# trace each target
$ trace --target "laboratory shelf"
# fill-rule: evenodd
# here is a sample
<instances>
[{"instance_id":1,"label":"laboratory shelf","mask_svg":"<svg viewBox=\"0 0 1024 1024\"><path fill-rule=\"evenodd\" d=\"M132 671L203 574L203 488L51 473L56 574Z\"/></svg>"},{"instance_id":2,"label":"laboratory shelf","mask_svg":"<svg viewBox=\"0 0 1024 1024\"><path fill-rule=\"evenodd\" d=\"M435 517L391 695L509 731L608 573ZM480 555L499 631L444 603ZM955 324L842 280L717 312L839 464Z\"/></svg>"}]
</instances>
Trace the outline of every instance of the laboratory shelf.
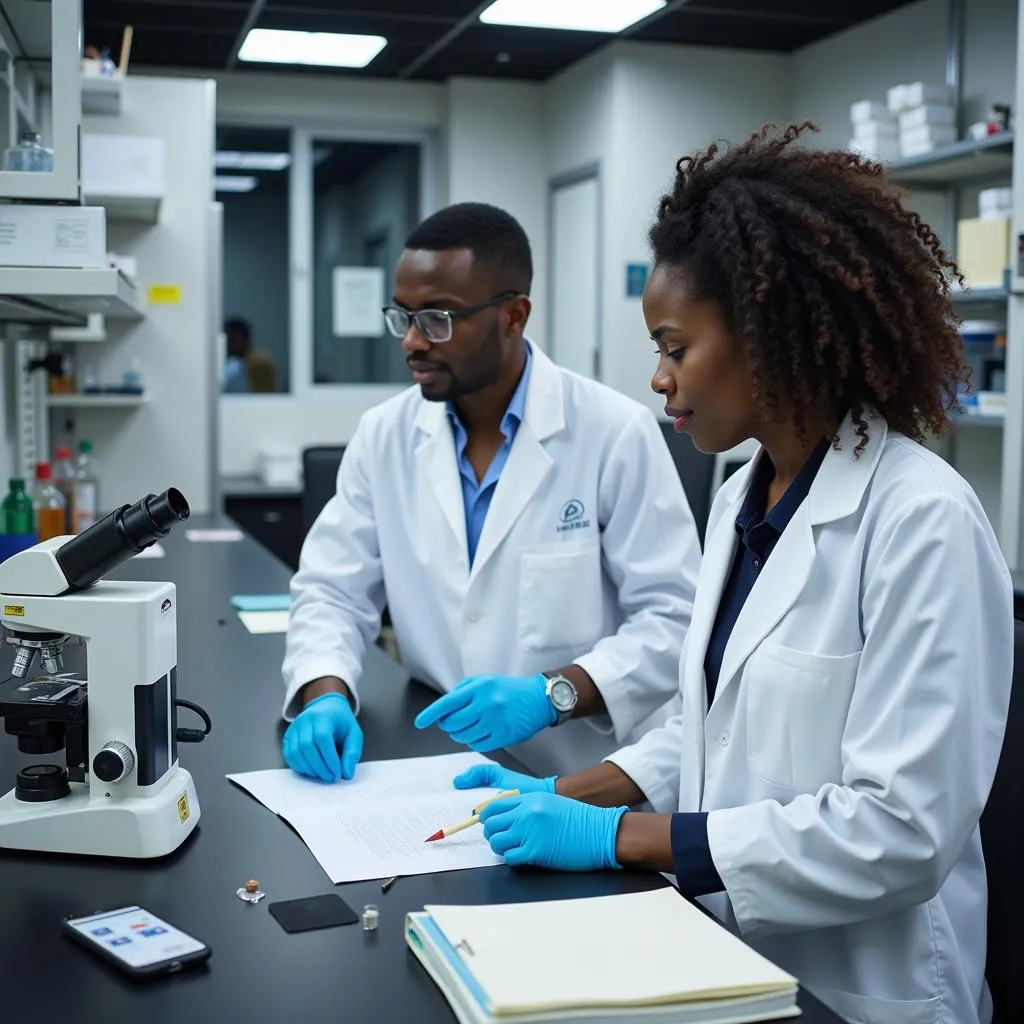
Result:
<instances>
[{"instance_id":1,"label":"laboratory shelf","mask_svg":"<svg viewBox=\"0 0 1024 1024\"><path fill-rule=\"evenodd\" d=\"M132 408L147 404L149 395L111 394L97 393L99 394L51 394L46 396L46 403L49 408Z\"/></svg>"},{"instance_id":2,"label":"laboratory shelf","mask_svg":"<svg viewBox=\"0 0 1024 1024\"><path fill-rule=\"evenodd\" d=\"M162 197L158 195L117 195L87 192L84 197L85 205L103 207L106 212L108 222L124 222L148 224L158 223Z\"/></svg>"},{"instance_id":3,"label":"laboratory shelf","mask_svg":"<svg viewBox=\"0 0 1024 1024\"><path fill-rule=\"evenodd\" d=\"M964 140L921 156L900 159L887 165L887 174L890 179L901 184L939 188L1008 175L1012 173L1014 131L1005 131L979 140Z\"/></svg>"},{"instance_id":4,"label":"laboratory shelf","mask_svg":"<svg viewBox=\"0 0 1024 1024\"><path fill-rule=\"evenodd\" d=\"M135 288L116 268L41 268L0 266L0 322L30 324L76 325L82 323L90 313L99 313L111 319L138 320L143 316L136 299Z\"/></svg>"},{"instance_id":5,"label":"laboratory shelf","mask_svg":"<svg viewBox=\"0 0 1024 1024\"><path fill-rule=\"evenodd\" d=\"M81 80L81 104L83 113L112 116L120 116L123 76L83 76Z\"/></svg>"},{"instance_id":6,"label":"laboratory shelf","mask_svg":"<svg viewBox=\"0 0 1024 1024\"><path fill-rule=\"evenodd\" d=\"M991 287L987 288L980 288L963 291L952 291L949 296L959 305L1006 302L1009 295L1008 289L1000 287L996 288Z\"/></svg>"}]
</instances>

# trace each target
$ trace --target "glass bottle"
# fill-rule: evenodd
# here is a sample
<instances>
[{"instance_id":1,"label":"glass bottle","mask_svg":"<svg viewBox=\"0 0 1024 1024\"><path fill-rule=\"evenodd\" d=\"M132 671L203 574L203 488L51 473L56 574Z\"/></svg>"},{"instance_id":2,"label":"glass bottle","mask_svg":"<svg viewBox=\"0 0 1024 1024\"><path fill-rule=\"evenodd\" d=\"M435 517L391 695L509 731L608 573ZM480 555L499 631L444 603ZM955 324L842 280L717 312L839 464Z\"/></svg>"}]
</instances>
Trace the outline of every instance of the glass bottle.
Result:
<instances>
[{"instance_id":1,"label":"glass bottle","mask_svg":"<svg viewBox=\"0 0 1024 1024\"><path fill-rule=\"evenodd\" d=\"M93 454L93 446L90 440L81 440L78 446L79 453L76 462L73 496L74 516L74 534L80 534L97 522L99 505L98 480L98 471Z\"/></svg>"},{"instance_id":2,"label":"glass bottle","mask_svg":"<svg viewBox=\"0 0 1024 1024\"><path fill-rule=\"evenodd\" d=\"M10 478L9 483L9 492L0 505L0 510L3 516L5 533L9 535L27 535L34 534L34 521L32 501L25 489L25 480L21 478Z\"/></svg>"},{"instance_id":3,"label":"glass bottle","mask_svg":"<svg viewBox=\"0 0 1024 1024\"><path fill-rule=\"evenodd\" d=\"M33 501L38 539L42 541L66 535L66 504L65 499L53 480L53 468L49 463L43 462L36 465L36 490Z\"/></svg>"}]
</instances>

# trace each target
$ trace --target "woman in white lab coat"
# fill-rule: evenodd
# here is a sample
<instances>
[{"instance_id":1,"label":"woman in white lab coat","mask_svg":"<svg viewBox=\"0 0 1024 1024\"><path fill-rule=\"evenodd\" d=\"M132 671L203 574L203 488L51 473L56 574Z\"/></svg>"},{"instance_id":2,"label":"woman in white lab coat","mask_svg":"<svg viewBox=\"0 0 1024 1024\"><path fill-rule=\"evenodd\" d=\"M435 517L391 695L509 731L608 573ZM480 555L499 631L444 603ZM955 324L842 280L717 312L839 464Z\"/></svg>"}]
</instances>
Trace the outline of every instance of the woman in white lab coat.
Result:
<instances>
[{"instance_id":1,"label":"woman in white lab coat","mask_svg":"<svg viewBox=\"0 0 1024 1024\"><path fill-rule=\"evenodd\" d=\"M799 144L804 126L767 130L724 152L715 147L680 161L672 193L664 197L650 235L655 265L644 298L644 314L659 357L652 387L666 398L667 411L703 452L724 452L750 436L761 442L758 454L714 498L692 620L681 659L681 715L582 774L534 780L493 768L474 768L455 785L517 786L523 795L494 803L481 815L489 842L508 862L574 870L643 865L664 871L845 1018L863 1024L985 1023L992 1015L985 981L986 885L978 823L990 789L1003 735L1012 664L1012 588L1004 561L983 509L966 481L920 442L946 428L958 387L967 374L947 282L957 272L929 228L905 208L878 166L845 153L810 151ZM660 813L630 812L646 799Z\"/></svg>"}]
</instances>

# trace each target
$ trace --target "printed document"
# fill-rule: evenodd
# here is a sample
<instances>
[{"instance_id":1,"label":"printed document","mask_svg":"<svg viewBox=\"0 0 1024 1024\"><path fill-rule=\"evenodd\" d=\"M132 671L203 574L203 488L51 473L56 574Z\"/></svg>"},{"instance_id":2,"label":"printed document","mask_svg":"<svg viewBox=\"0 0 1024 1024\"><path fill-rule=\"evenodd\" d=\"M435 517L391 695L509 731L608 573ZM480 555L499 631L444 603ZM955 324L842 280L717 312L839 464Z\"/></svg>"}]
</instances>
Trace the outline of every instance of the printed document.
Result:
<instances>
[{"instance_id":1,"label":"printed document","mask_svg":"<svg viewBox=\"0 0 1024 1024\"><path fill-rule=\"evenodd\" d=\"M472 808L496 793L493 788L454 790L451 780L471 765L493 763L481 754L466 753L363 763L357 767L355 779L330 785L301 777L288 769L266 770L226 776L294 827L334 883L438 872L500 864L503 860L492 852L478 824L451 837L427 844L424 839L444 827L458 823L472 815Z\"/></svg>"}]
</instances>

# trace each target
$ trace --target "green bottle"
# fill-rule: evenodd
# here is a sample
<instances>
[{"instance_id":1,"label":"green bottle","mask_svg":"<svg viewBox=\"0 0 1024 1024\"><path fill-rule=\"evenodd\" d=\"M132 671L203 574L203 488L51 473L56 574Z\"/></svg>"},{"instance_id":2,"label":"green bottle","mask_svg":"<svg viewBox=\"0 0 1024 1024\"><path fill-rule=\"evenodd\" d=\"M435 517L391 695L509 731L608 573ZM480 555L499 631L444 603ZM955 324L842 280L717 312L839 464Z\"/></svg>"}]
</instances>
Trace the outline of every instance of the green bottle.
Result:
<instances>
[{"instance_id":1,"label":"green bottle","mask_svg":"<svg viewBox=\"0 0 1024 1024\"><path fill-rule=\"evenodd\" d=\"M34 520L32 500L26 491L24 478L10 478L9 483L9 493L0 505L4 524L4 532L8 535L25 535L34 533Z\"/></svg>"}]
</instances>

